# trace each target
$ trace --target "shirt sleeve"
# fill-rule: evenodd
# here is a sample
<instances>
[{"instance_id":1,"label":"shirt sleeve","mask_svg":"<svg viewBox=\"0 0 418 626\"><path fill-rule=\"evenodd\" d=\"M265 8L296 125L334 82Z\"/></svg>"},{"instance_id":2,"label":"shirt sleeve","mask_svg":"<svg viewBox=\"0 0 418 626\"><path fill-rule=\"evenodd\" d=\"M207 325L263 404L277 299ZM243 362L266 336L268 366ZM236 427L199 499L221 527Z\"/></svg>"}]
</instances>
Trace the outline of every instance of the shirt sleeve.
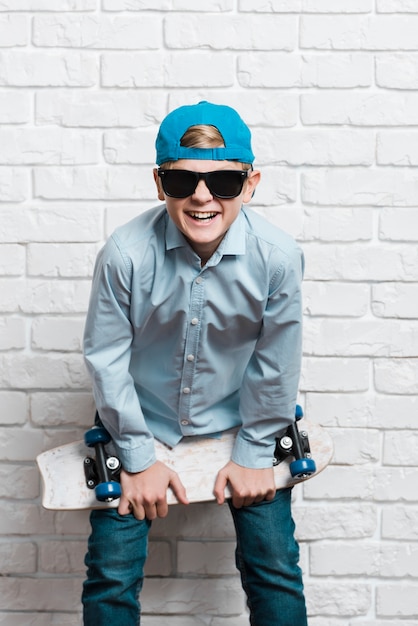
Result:
<instances>
[{"instance_id":1,"label":"shirt sleeve","mask_svg":"<svg viewBox=\"0 0 418 626\"><path fill-rule=\"evenodd\" d=\"M245 371L240 394L240 411L242 426L238 433L233 450L232 460L241 466L253 468L266 468L272 466L276 436L295 419L295 410L301 366L302 342L302 306L301 287L304 265L303 253L296 245L294 251L280 264L271 281L269 295L263 319L262 328L252 356Z\"/></svg>"},{"instance_id":2,"label":"shirt sleeve","mask_svg":"<svg viewBox=\"0 0 418 626\"><path fill-rule=\"evenodd\" d=\"M90 300L84 335L84 354L86 365L92 380L93 392L97 410L104 425L109 431L125 469L130 472L136 472L144 470L155 462L154 438L146 425L130 371L131 349L133 338L133 331L129 315L131 295L132 264L129 258L121 253L114 239L110 238L98 256L95 267Z\"/></svg>"}]
</instances>

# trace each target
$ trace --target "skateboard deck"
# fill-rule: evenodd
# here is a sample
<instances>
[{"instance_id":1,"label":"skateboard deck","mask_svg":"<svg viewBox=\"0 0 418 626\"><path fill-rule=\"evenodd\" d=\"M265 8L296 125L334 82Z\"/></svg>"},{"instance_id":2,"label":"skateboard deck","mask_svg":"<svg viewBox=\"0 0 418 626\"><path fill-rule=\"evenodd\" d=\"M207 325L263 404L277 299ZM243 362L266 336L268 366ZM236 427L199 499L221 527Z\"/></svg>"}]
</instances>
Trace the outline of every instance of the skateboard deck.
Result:
<instances>
[{"instance_id":1,"label":"skateboard deck","mask_svg":"<svg viewBox=\"0 0 418 626\"><path fill-rule=\"evenodd\" d=\"M87 485L85 467L95 463L94 452L84 441L78 441L41 453L36 459L41 474L43 486L43 508L55 510L73 510L117 507L120 500L104 501L97 501L94 487ZM186 437L173 450L156 440L156 458L178 473L185 487L190 502L214 501L213 489L218 471L229 461L236 431L226 431L220 438ZM327 431L317 424L304 419L299 433L304 451L302 455L295 450L295 443L290 440L287 431L283 432L281 437L276 440L276 454L278 464L274 466L276 488L281 489L292 486L316 475L326 468L332 458L333 446L331 438ZM295 471L295 457L303 456L306 461L309 471L297 471L297 475L292 475ZM167 495L168 503L173 504L178 502L169 488ZM114 461L110 444L102 447L110 457Z\"/></svg>"}]
</instances>

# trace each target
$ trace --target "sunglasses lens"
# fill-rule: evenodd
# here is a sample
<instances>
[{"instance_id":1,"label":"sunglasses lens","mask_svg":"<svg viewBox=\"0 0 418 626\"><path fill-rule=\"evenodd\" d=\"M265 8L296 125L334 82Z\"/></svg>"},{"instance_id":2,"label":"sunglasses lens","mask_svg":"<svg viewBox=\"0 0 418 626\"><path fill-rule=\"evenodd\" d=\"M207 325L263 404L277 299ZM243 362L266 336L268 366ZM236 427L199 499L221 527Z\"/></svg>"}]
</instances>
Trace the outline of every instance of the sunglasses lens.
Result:
<instances>
[{"instance_id":1,"label":"sunglasses lens","mask_svg":"<svg viewBox=\"0 0 418 626\"><path fill-rule=\"evenodd\" d=\"M212 194L218 197L226 199L237 197L241 192L246 175L247 172L230 170L211 172L207 174L207 185Z\"/></svg>"},{"instance_id":2,"label":"sunglasses lens","mask_svg":"<svg viewBox=\"0 0 418 626\"><path fill-rule=\"evenodd\" d=\"M163 170L160 174L164 191L167 195L176 198L184 198L193 194L197 185L198 179L197 175L193 172L185 170Z\"/></svg>"}]
</instances>

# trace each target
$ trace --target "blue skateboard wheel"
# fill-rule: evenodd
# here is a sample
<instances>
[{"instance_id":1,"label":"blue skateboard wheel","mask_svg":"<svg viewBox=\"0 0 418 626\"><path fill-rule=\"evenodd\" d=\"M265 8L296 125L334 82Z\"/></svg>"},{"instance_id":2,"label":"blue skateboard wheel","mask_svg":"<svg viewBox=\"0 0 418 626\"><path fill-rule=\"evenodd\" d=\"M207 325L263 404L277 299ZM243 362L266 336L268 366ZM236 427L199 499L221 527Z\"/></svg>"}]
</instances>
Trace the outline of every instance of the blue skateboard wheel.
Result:
<instances>
[{"instance_id":1,"label":"blue skateboard wheel","mask_svg":"<svg viewBox=\"0 0 418 626\"><path fill-rule=\"evenodd\" d=\"M121 487L119 483L112 481L108 482L100 483L95 488L96 499L102 502L111 501L117 499L121 497Z\"/></svg>"},{"instance_id":2,"label":"blue skateboard wheel","mask_svg":"<svg viewBox=\"0 0 418 626\"><path fill-rule=\"evenodd\" d=\"M290 465L290 472L293 478L300 478L311 475L316 472L316 465L314 460L309 458L303 458L293 461Z\"/></svg>"},{"instance_id":3,"label":"blue skateboard wheel","mask_svg":"<svg viewBox=\"0 0 418 626\"><path fill-rule=\"evenodd\" d=\"M296 421L299 421L303 416L304 415L303 410L301 406L297 404L296 407L295 413L295 417Z\"/></svg>"},{"instance_id":4,"label":"blue skateboard wheel","mask_svg":"<svg viewBox=\"0 0 418 626\"><path fill-rule=\"evenodd\" d=\"M84 438L85 444L89 447L94 447L97 443L101 443L106 444L110 442L111 438L107 430L101 426L97 428L93 428L89 430L85 433Z\"/></svg>"}]
</instances>

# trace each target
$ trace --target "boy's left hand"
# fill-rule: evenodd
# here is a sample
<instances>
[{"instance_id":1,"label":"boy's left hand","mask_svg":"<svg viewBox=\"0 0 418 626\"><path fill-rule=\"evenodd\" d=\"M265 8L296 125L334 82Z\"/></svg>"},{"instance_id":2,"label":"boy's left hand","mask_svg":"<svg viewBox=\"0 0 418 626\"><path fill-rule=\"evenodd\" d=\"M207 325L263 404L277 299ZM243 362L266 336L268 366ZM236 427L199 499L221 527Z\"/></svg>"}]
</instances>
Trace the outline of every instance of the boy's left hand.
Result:
<instances>
[{"instance_id":1,"label":"boy's left hand","mask_svg":"<svg viewBox=\"0 0 418 626\"><path fill-rule=\"evenodd\" d=\"M235 508L239 508L266 500L272 500L276 492L274 477L273 467L264 469L254 469L241 466L230 460L219 472L215 483L214 494L219 505L225 503L225 488L229 482L232 495L232 503Z\"/></svg>"}]
</instances>

